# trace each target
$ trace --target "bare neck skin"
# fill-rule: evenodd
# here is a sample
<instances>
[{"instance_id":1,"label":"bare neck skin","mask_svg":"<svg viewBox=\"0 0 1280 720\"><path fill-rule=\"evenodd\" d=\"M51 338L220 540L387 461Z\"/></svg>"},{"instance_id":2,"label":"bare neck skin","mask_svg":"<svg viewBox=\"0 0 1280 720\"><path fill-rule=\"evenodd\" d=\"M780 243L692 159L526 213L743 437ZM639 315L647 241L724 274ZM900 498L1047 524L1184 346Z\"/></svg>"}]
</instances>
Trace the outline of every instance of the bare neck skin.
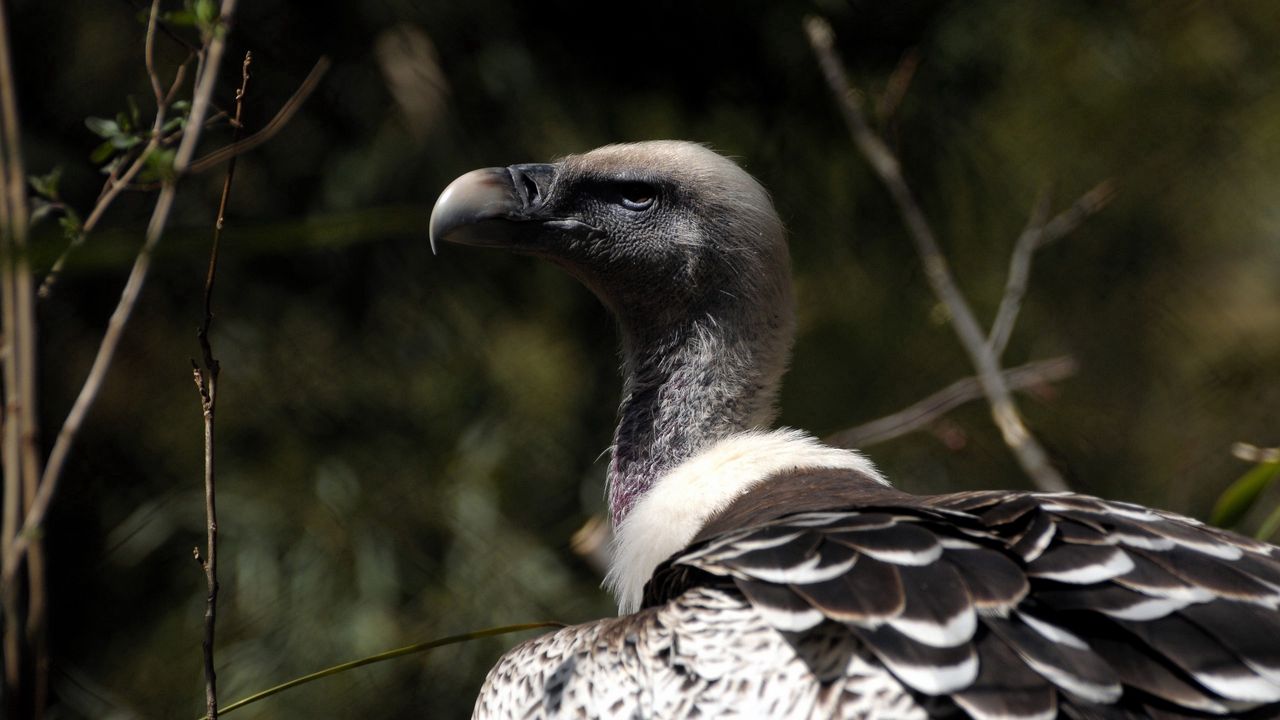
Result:
<instances>
[{"instance_id":1,"label":"bare neck skin","mask_svg":"<svg viewBox=\"0 0 1280 720\"><path fill-rule=\"evenodd\" d=\"M789 291L771 312L754 312L729 300L707 311L688 313L674 323L658 327L623 323L623 395L608 476L609 503L614 526L619 527L635 503L667 472L715 442L742 430L768 427L776 417L776 395L791 343L792 321Z\"/></svg>"}]
</instances>

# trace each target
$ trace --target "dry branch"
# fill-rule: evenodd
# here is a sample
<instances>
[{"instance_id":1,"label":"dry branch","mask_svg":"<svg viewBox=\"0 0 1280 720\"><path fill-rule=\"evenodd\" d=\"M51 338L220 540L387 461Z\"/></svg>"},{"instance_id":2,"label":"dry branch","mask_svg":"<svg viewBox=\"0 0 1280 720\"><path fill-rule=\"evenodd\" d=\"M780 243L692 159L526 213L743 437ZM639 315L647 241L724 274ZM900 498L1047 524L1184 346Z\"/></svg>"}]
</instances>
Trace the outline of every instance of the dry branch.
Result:
<instances>
[{"instance_id":1,"label":"dry branch","mask_svg":"<svg viewBox=\"0 0 1280 720\"><path fill-rule=\"evenodd\" d=\"M229 145L214 151L192 163L188 171L192 173L199 173L255 148L269 140L282 128L287 124L297 110L316 88L331 64L327 57L322 56L316 63L295 92L271 120L263 128L247 138L235 141Z\"/></svg>"},{"instance_id":2,"label":"dry branch","mask_svg":"<svg viewBox=\"0 0 1280 720\"><path fill-rule=\"evenodd\" d=\"M1044 194L1038 199L1030 220L1016 242L1011 257L1006 286L988 340L992 353L997 359L1003 355L1015 325L1027 287L1034 253L1039 249L1065 236L1075 229L1088 217L1104 208L1114 196L1114 183L1110 180L1104 180L1082 196L1068 209L1046 222L1049 210L1048 195Z\"/></svg>"},{"instance_id":3,"label":"dry branch","mask_svg":"<svg viewBox=\"0 0 1280 720\"><path fill-rule=\"evenodd\" d=\"M209 263L204 286L204 314L197 336L201 347L204 367L192 360L193 373L200 400L204 424L204 449L205 469L204 478L206 521L206 554L201 560L198 548L194 553L200 561L206 577L207 591L202 650L206 683L206 717L216 720L218 712L214 650L217 604L219 585L217 571L218 530L215 475L215 415L220 365L213 353L209 332L213 319L212 300L217 268L219 244L235 169L234 155L228 164L214 226ZM243 103L250 76L251 54L246 52L242 67L242 80L235 97L235 114L233 122L233 145L243 129L242 118Z\"/></svg>"},{"instance_id":4,"label":"dry branch","mask_svg":"<svg viewBox=\"0 0 1280 720\"><path fill-rule=\"evenodd\" d=\"M972 311L956 284L932 231L902 174L900 164L892 152L870 128L859 105L855 100L841 61L834 47L834 36L828 22L812 16L806 22L806 31L821 68L841 110L854 142L889 191L905 223L922 261L927 279L935 294L949 311L951 325L978 372L978 379L991 407L992 417L1021 466L1038 488L1048 491L1067 490L1067 484L1050 462L1047 454L1026 426L1014 402L998 361Z\"/></svg>"},{"instance_id":5,"label":"dry branch","mask_svg":"<svg viewBox=\"0 0 1280 720\"><path fill-rule=\"evenodd\" d=\"M824 440L830 445L862 448L891 440L926 427L951 410L967 402L983 398L984 393L978 377L966 377L900 411L827 436ZM1010 389L1018 390L1040 386L1065 379L1076 372L1075 360L1064 356L1047 360L1037 361L1003 371L1006 383Z\"/></svg>"},{"instance_id":6,"label":"dry branch","mask_svg":"<svg viewBox=\"0 0 1280 720\"><path fill-rule=\"evenodd\" d=\"M0 234L4 235L0 255L0 293L3 297L4 375L3 437L4 463L3 558L0 562L0 583L2 590L5 680L4 701L11 712L42 718L46 699L48 666L45 615L45 558L42 539L27 537L19 527L16 518L30 509L37 493L41 470L36 399L36 326L33 285L29 264L27 238L29 215L9 34L7 9L0 4L0 144L3 148L0 160ZM21 544L28 547L21 556L12 550Z\"/></svg>"}]
</instances>

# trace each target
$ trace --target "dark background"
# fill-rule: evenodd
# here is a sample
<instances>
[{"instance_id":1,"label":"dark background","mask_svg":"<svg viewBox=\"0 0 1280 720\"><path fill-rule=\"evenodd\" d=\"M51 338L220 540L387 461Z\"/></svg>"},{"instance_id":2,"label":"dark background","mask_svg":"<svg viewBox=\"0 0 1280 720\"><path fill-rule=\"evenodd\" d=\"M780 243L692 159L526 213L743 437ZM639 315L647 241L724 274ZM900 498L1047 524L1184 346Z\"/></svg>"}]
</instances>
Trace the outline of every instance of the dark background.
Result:
<instances>
[{"instance_id":1,"label":"dark background","mask_svg":"<svg viewBox=\"0 0 1280 720\"><path fill-rule=\"evenodd\" d=\"M607 4L512 0L323 2L243 1L215 97L229 108L244 49L256 55L246 115L250 131L268 121L323 53L335 66L295 119L268 144L240 159L225 232L212 343L222 363L219 430L222 597L217 653L223 702L327 665L441 635L532 619L586 620L613 612L595 571L569 550L569 536L602 506L602 481L619 386L612 323L591 296L550 265L451 245L432 258L425 238L431 203L449 180L471 168L542 160L616 141L672 137L703 141L735 157L767 186L790 230L800 306L800 337L782 401L782 423L823 434L883 416L973 372L932 296L889 197L853 149L801 31L806 13L830 18L852 77L873 104L906 53L917 52L920 66L897 112L879 120L980 318L995 315L1012 246L1041 190L1051 191L1056 212L1105 177L1116 180L1116 201L1071 236L1038 255L1026 306L1006 357L1010 364L1068 353L1080 363L1077 376L1019 402L1075 489L1205 516L1221 490L1248 467L1229 454L1232 441L1280 444L1280 5L1267 2L784 2ZM54 680L61 718L193 717L204 712L200 647L205 580L190 553L203 539L201 416L190 373L205 265L222 170L186 179L156 264L108 381L73 454L48 526ZM85 117L113 117L133 94L146 117L153 108L142 58L145 13L127 0L10 2L27 168L33 175L63 166L62 195L85 214L102 186ZM52 438L79 388L140 241L154 194L127 191L72 261L57 291L39 307L44 435ZM242 717L464 717L487 669L513 638L451 647L334 677L239 711ZM889 477L909 491L1028 486L980 404L967 405L927 431L867 449ZM55 223L35 228L42 267L63 248ZM156 61L167 79L186 49L161 36ZM205 134L204 152L228 141L223 126Z\"/></svg>"}]
</instances>

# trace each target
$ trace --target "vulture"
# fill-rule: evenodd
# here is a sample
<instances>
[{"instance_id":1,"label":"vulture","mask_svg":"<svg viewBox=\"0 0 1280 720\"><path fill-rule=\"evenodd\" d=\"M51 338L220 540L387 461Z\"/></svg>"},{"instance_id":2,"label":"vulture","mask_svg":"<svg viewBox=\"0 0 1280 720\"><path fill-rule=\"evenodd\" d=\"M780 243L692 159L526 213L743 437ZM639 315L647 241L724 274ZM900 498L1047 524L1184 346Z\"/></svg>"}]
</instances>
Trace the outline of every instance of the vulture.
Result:
<instances>
[{"instance_id":1,"label":"vulture","mask_svg":"<svg viewBox=\"0 0 1280 720\"><path fill-rule=\"evenodd\" d=\"M974 718L979 719L1280 717L1280 549L1170 512L1072 493L982 491L919 497L893 488L862 454L825 445L802 431L773 427L778 390L796 330L785 232L765 189L736 163L697 143L656 141L611 145L553 162L474 170L454 180L440 196L429 219L432 248L440 241L503 249L555 262L592 291L614 315L621 335L623 390L607 475L607 495L615 536L606 583L618 600L619 616L564 628L516 646L489 673L475 706L476 718Z\"/></svg>"}]
</instances>

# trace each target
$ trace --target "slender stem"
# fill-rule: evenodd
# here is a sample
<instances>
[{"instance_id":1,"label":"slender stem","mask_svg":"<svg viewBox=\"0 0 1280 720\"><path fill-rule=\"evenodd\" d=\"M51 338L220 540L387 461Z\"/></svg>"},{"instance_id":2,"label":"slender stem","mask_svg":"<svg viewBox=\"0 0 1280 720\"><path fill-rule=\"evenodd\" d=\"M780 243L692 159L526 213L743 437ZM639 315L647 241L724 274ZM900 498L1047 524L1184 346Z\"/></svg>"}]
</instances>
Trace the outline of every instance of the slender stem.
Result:
<instances>
[{"instance_id":1,"label":"slender stem","mask_svg":"<svg viewBox=\"0 0 1280 720\"><path fill-rule=\"evenodd\" d=\"M1042 192L1033 209L1029 221L1017 240L1010 258L1010 263L1005 289L988 337L988 345L992 354L998 359L1003 355L1010 339L1027 289L1033 255L1041 242L1050 207L1050 200L1048 192Z\"/></svg>"},{"instance_id":2,"label":"slender stem","mask_svg":"<svg viewBox=\"0 0 1280 720\"><path fill-rule=\"evenodd\" d=\"M1088 217L1098 212L1109 203L1115 192L1114 183L1110 180L1104 180L1076 200L1070 207L1048 221L1048 195L1043 193L1033 210L1031 218L1015 244L1011 257L1006 287L988 338L988 343L995 357L999 358L1006 348L1016 322L1028 285L1033 256L1037 250L1065 236L1075 229Z\"/></svg>"},{"instance_id":3,"label":"slender stem","mask_svg":"<svg viewBox=\"0 0 1280 720\"><path fill-rule=\"evenodd\" d=\"M5 440L6 528L11 534L15 527L12 514L20 503L24 511L31 506L40 482L40 465L36 389L37 330L32 279L27 251L28 211L17 104L6 8L0 7L0 113L3 138L3 203L4 265L5 334L9 352L5 357ZM5 656L9 703L36 718L43 717L48 671L46 626L45 559L41 538L25 539L30 546L26 556L26 607L19 609L17 596L21 587L21 557L5 555L0 581L5 587L4 610ZM28 668L32 671L30 683L22 681L24 649ZM10 550L17 544L15 536L5 535ZM25 625L25 645L18 637L19 625Z\"/></svg>"},{"instance_id":4,"label":"slender stem","mask_svg":"<svg viewBox=\"0 0 1280 720\"><path fill-rule=\"evenodd\" d=\"M188 172L199 173L253 149L269 140L288 123L299 108L316 88L332 63L327 56L321 56L294 93L285 103L271 120L259 130L243 140L237 140L192 162Z\"/></svg>"},{"instance_id":5,"label":"slender stem","mask_svg":"<svg viewBox=\"0 0 1280 720\"><path fill-rule=\"evenodd\" d=\"M163 112L166 105L164 92L154 65L154 45L155 33L159 11L160 0L153 0L148 19L148 25L144 47L144 63L153 91L157 107L157 113Z\"/></svg>"},{"instance_id":6,"label":"slender stem","mask_svg":"<svg viewBox=\"0 0 1280 720\"><path fill-rule=\"evenodd\" d=\"M207 584L207 598L202 646L206 684L207 717L216 720L218 713L214 651L217 604L219 585L217 572L218 528L216 501L215 446L215 415L220 364L214 356L209 337L209 331L214 317L212 302L217 266L220 236L224 225L226 209L234 176L235 160L234 155L228 165L216 218L204 291L204 316L197 334L205 365L202 369L193 361L195 381L200 398L204 423L205 472L204 477L207 539L205 556L202 562ZM250 76L251 54L246 52L242 67L242 81L236 93L236 107L233 122L233 144L241 133L243 104Z\"/></svg>"},{"instance_id":7,"label":"slender stem","mask_svg":"<svg viewBox=\"0 0 1280 720\"><path fill-rule=\"evenodd\" d=\"M828 22L812 16L805 22L810 43L843 115L854 142L885 185L898 208L920 257L930 286L949 311L952 327L977 370L979 381L988 399L993 419L1001 431L1004 440L1035 485L1046 492L1068 490L1066 483L1051 463L1047 454L1027 427L1018 411L997 359L988 344L986 337L954 279L932 231L902 174L900 163L892 152L870 128L859 105L854 99L842 63L834 48L834 36Z\"/></svg>"},{"instance_id":8,"label":"slender stem","mask_svg":"<svg viewBox=\"0 0 1280 720\"><path fill-rule=\"evenodd\" d=\"M442 638L395 649L364 658L336 665L286 682L229 704L222 711L224 715L244 706L298 686L356 668L461 642L542 628L564 628L565 624L552 621L546 621L496 627ZM198 720L212 720L208 715Z\"/></svg>"},{"instance_id":9,"label":"slender stem","mask_svg":"<svg viewBox=\"0 0 1280 720\"><path fill-rule=\"evenodd\" d=\"M985 397L978 377L966 377L900 411L833 434L825 438L826 443L838 446L862 448L887 441L924 428L946 413L964 403ZM1021 390L1061 380L1075 373L1076 367L1072 359L1064 356L1035 362L1004 370L1005 379L1011 389Z\"/></svg>"}]
</instances>

